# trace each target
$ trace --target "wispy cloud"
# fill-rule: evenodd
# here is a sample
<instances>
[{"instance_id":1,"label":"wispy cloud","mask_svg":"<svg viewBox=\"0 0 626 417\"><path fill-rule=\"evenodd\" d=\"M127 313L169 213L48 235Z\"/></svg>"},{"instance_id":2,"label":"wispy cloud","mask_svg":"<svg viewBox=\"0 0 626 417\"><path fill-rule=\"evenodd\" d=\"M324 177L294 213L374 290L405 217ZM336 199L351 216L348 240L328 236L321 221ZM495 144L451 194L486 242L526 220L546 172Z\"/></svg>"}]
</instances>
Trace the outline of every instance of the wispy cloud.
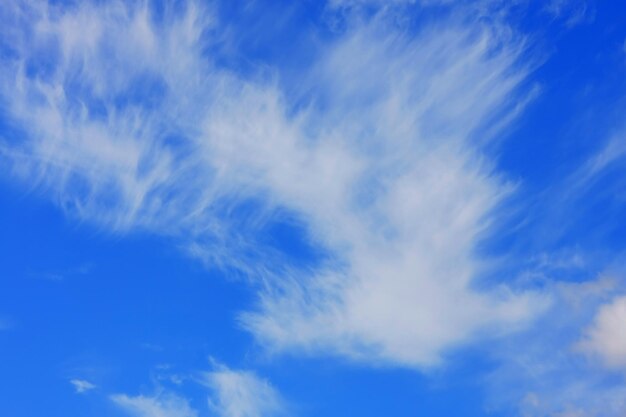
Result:
<instances>
[{"instance_id":1,"label":"wispy cloud","mask_svg":"<svg viewBox=\"0 0 626 417\"><path fill-rule=\"evenodd\" d=\"M623 224L617 220L623 216L624 207L621 197L626 186L624 166L624 159L626 155L626 133L621 126L607 139L599 138L597 148L584 158L579 166L574 167L570 172L555 179L542 192L530 197L526 194L526 201L519 201L519 205L527 208L520 223L527 222L521 226L523 232L517 234L524 240L534 240L532 246L544 249L555 248L555 252L587 251L587 260L592 261L592 252L606 249L598 246L607 241L607 236L617 232ZM611 255L614 259L601 259L606 264L594 266L599 270L614 262L619 262L619 256ZM569 238L573 233L586 235L586 239L579 240L574 244ZM550 254L551 259L560 256L556 253ZM580 247L585 242L586 247Z\"/></svg>"},{"instance_id":2,"label":"wispy cloud","mask_svg":"<svg viewBox=\"0 0 626 417\"><path fill-rule=\"evenodd\" d=\"M111 395L111 400L131 415L139 417L194 417L206 415L224 417L274 417L286 415L286 406L279 393L272 387L268 381L259 377L253 371L235 370L216 363L212 371L201 373L199 378L185 378L185 381L195 381L207 388L208 409L192 407L190 399L185 396L160 387L155 395L147 395L131 396L124 394ZM182 380L174 383L180 387Z\"/></svg>"},{"instance_id":3,"label":"wispy cloud","mask_svg":"<svg viewBox=\"0 0 626 417\"><path fill-rule=\"evenodd\" d=\"M283 400L277 391L272 387L268 381L260 378L254 372L232 370L222 365L217 365L216 370L204 374L202 382L212 390L209 402L211 409L221 417L265 417L285 415L286 407Z\"/></svg>"},{"instance_id":4,"label":"wispy cloud","mask_svg":"<svg viewBox=\"0 0 626 417\"><path fill-rule=\"evenodd\" d=\"M626 410L624 380L609 382L594 358L620 374L626 365L625 299L614 294L622 289L611 280L590 278L586 283L559 283L553 278L562 271L571 276L591 258L576 248L540 248L530 256L531 274L542 275L541 285L510 275L492 284L482 279L492 260L479 252L480 245L497 230L492 226L507 212L503 202L516 191L484 150L539 91L526 81L534 65L525 38L499 18L481 19L449 13L414 27L388 11L400 2L404 7L445 6L447 1L332 1L329 13L350 14L353 6L367 4L373 8L329 35L295 82L281 80L280 69L265 61L244 71L223 62L219 45L227 35L210 7L194 1L165 2L157 18L151 1L84 2L71 6L14 0L0 4L0 46L7 52L0 70L0 105L16 129L0 139L0 166L30 185L35 183L71 216L119 233L141 230L170 237L204 263L247 275L258 294L257 303L240 315L240 322L267 351L341 356L367 364L380 363L423 369L441 364L452 349L472 343L490 344L504 364L492 377L500 395L528 416L619 415ZM604 186L601 179L622 169L626 148L623 134L614 137L574 173L546 191L539 209L547 225L536 226L543 244L560 239L599 198L598 186L611 198L622 190L623 179ZM258 417L285 414L285 403L272 385L254 373L219 366L201 376L212 413L224 417ZM112 400L133 416L197 417L203 411L184 396L163 390L154 395L114 395ZM296 227L302 239L325 255L304 269L264 243L263 234L280 222ZM559 0L546 3L545 10L571 25L594 18L586 1ZM80 394L96 387L89 381L70 380ZM528 329L528 323L547 310L539 325ZM497 338L525 330L519 337ZM175 375L172 380L182 386L185 380Z\"/></svg>"},{"instance_id":5,"label":"wispy cloud","mask_svg":"<svg viewBox=\"0 0 626 417\"><path fill-rule=\"evenodd\" d=\"M71 379L69 382L74 386L76 393L77 393L81 394L94 389L96 388L96 385L88 381L80 379Z\"/></svg>"},{"instance_id":6,"label":"wispy cloud","mask_svg":"<svg viewBox=\"0 0 626 417\"><path fill-rule=\"evenodd\" d=\"M166 393L155 396L137 396L133 397L122 394L111 396L112 401L129 414L136 417L197 417L199 413L190 407L188 400L170 393Z\"/></svg>"},{"instance_id":7,"label":"wispy cloud","mask_svg":"<svg viewBox=\"0 0 626 417\"><path fill-rule=\"evenodd\" d=\"M330 48L328 55L322 58L314 81L323 87L328 108L314 116L317 123L332 125L330 140L343 146L322 158L334 162L334 166L310 170L316 178L291 191L290 172L275 175L310 221L312 232L339 255L343 265L335 269L323 269L310 279L302 280L294 273L262 296L259 314L244 315L243 321L269 348L334 352L354 358L388 361L413 366L427 366L438 362L444 349L468 340L480 330L514 328L542 309L544 299L527 294L514 294L504 287L480 293L471 289L471 282L480 274L481 260L474 255L475 246L489 229L490 217L510 190L509 185L490 170L488 162L478 149L483 125L505 115L527 70L516 62L523 49L518 40L504 35L498 27L474 31L452 23L452 27L426 29L410 40L383 23L356 28ZM329 196L320 202L319 195ZM326 180L323 173L333 177Z\"/></svg>"},{"instance_id":8,"label":"wispy cloud","mask_svg":"<svg viewBox=\"0 0 626 417\"><path fill-rule=\"evenodd\" d=\"M603 273L595 279L589 279L585 282L547 283L554 288L555 300L551 309L543 318L540 325L491 347L492 357L501 359L500 366L489 375L486 380L491 392L491 405L512 414L531 417L576 415L595 417L619 417L626 412L626 383L620 376L605 372L606 368L599 366L597 359L607 354L607 344L614 346L620 343L620 337L615 334L617 326L607 319L607 312L614 308L612 301L614 292L619 291L621 279ZM589 319L599 306L601 313L590 326ZM589 329L584 332L585 325Z\"/></svg>"},{"instance_id":9,"label":"wispy cloud","mask_svg":"<svg viewBox=\"0 0 626 417\"><path fill-rule=\"evenodd\" d=\"M571 27L585 23L591 23L595 17L595 9L592 3L586 0L551 0L546 2L545 3L545 9L547 13L564 22L566 26Z\"/></svg>"},{"instance_id":10,"label":"wispy cloud","mask_svg":"<svg viewBox=\"0 0 626 417\"><path fill-rule=\"evenodd\" d=\"M62 269L41 272L37 271L38 272L31 271L28 275L33 278L46 280L53 281L63 281L69 278L83 276L87 275L93 271L93 265L89 264L83 264L78 266Z\"/></svg>"},{"instance_id":11,"label":"wispy cloud","mask_svg":"<svg viewBox=\"0 0 626 417\"><path fill-rule=\"evenodd\" d=\"M626 131L621 131L609 140L606 143L596 154L592 156L586 164L582 168L579 174L583 183L588 182L599 176L625 157L626 157Z\"/></svg>"},{"instance_id":12,"label":"wispy cloud","mask_svg":"<svg viewBox=\"0 0 626 417\"><path fill-rule=\"evenodd\" d=\"M546 298L537 294L516 292L505 285L475 290L484 263L474 250L490 230L491 221L511 187L493 169L480 147L497 133L491 128L526 101L522 86L529 69L520 59L526 53L523 39L503 23L469 23L450 17L445 24L427 25L409 38L404 28L383 17L353 25L328 44L309 71L299 79L310 92L309 104L299 111L275 81L256 75L245 77L218 64L211 51L211 30L219 26L208 11L192 2L167 10L162 20L153 19L147 1L130 6L122 2L83 5L67 9L50 6L34 7L18 1L5 4L2 10L29 30L8 26L2 30L13 46L12 59L2 70L2 93L7 111L19 125L24 135L3 141L1 153L16 175L39 181L69 213L122 231L139 228L178 237L195 254L211 265L234 267L263 283L258 309L242 316L242 323L269 349L330 353L421 368L440 363L444 351L480 336L499 334L524 325L546 306ZM329 253L330 261L305 271L279 261L258 243L262 228L286 218L296 218L309 242ZM239 206L253 205L253 215L236 214ZM92 27L86 37L79 28Z\"/></svg>"}]
</instances>

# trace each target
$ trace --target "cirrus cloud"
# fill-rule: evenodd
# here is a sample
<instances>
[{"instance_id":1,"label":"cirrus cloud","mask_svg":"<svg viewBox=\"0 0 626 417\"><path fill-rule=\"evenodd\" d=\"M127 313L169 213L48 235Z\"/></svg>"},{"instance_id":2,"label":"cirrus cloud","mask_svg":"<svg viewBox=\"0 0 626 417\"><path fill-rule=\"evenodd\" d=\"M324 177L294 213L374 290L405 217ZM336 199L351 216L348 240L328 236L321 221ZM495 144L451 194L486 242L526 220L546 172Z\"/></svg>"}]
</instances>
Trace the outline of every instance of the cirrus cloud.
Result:
<instances>
[{"instance_id":1,"label":"cirrus cloud","mask_svg":"<svg viewBox=\"0 0 626 417\"><path fill-rule=\"evenodd\" d=\"M24 24L1 28L10 58L0 73L3 108L17 127L14 137L4 138L0 150L3 165L25 181L37 183L69 214L121 232L144 230L173 238L210 265L232 268L250 276L258 289L258 305L241 316L241 323L269 350L343 355L349 358L423 368L439 364L448 350L481 337L491 337L522 327L547 306L547 296L513 289L504 283L489 287L477 285L486 261L476 254L478 245L488 235L501 203L513 188L494 168L482 150L528 99L524 83L530 67L520 62L526 51L523 38L501 22L470 24L450 16L445 25L432 24L408 36L408 29L382 18L350 26L330 42L299 81L308 101L303 107L275 77L245 74L221 64L214 36L221 29L210 10L193 2L166 3L164 17L155 19L150 2L85 3L71 8L16 0L0 5L5 20ZM295 222L306 242L329 255L310 269L299 268L259 243L269 224Z\"/></svg>"}]
</instances>

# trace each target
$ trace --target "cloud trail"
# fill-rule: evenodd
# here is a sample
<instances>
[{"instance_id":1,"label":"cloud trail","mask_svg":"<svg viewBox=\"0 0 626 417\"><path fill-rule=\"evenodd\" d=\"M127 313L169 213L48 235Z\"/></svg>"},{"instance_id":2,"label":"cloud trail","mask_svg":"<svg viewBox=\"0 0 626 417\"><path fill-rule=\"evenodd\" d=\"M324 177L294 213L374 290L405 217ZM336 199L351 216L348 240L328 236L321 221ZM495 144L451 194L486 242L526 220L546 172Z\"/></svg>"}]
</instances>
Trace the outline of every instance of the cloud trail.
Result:
<instances>
[{"instance_id":1,"label":"cloud trail","mask_svg":"<svg viewBox=\"0 0 626 417\"><path fill-rule=\"evenodd\" d=\"M209 390L206 394L208 407L193 406L189 398L180 395L170 390L160 387L155 394L131 396L124 394L117 394L110 397L111 401L130 415L138 417L192 417L205 416L228 417L273 417L286 415L286 406L280 395L270 384L267 380L261 378L251 371L231 369L223 365L215 364L214 369L208 372L202 372L201 377L192 379Z\"/></svg>"},{"instance_id":2,"label":"cloud trail","mask_svg":"<svg viewBox=\"0 0 626 417\"><path fill-rule=\"evenodd\" d=\"M259 304L241 316L241 323L269 350L343 355L352 359L424 368L439 364L447 351L481 337L490 337L523 327L547 306L547 296L512 289L505 284L477 289L486 260L477 255L477 245L488 236L501 203L513 187L495 171L481 147L492 139L526 100L524 83L530 68L521 62L526 52L523 38L501 22L470 23L454 17L419 29L401 27L385 14L349 26L327 44L300 82L309 95L306 105L299 107L275 78L244 74L220 64L214 38L221 28L210 8L189 1L177 6L167 1L158 19L150 2L86 3L71 7L12 0L0 6L3 20L21 23L0 29L10 58L0 73L2 108L17 127L15 137L4 138L0 150L2 165L28 183L36 183L70 214L118 232L144 230L174 238L208 265L236 269L257 283ZM297 223L305 240L329 256L305 271L259 243L269 225L287 221Z\"/></svg>"}]
</instances>

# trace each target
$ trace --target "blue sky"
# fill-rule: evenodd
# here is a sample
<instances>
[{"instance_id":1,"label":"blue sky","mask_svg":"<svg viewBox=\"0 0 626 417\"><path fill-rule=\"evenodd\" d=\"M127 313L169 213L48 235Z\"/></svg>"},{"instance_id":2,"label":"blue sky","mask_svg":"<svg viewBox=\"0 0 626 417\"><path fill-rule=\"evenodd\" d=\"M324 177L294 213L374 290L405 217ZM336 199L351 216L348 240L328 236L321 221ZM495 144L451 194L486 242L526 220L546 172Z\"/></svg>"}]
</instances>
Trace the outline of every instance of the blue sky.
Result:
<instances>
[{"instance_id":1,"label":"blue sky","mask_svg":"<svg viewBox=\"0 0 626 417\"><path fill-rule=\"evenodd\" d=\"M424 0L234 1L172 0L111 1L7 0L0 5L0 353L0 416L186 417L429 416L615 417L626 414L626 198L626 6L618 1L567 0L469 1Z\"/></svg>"}]
</instances>

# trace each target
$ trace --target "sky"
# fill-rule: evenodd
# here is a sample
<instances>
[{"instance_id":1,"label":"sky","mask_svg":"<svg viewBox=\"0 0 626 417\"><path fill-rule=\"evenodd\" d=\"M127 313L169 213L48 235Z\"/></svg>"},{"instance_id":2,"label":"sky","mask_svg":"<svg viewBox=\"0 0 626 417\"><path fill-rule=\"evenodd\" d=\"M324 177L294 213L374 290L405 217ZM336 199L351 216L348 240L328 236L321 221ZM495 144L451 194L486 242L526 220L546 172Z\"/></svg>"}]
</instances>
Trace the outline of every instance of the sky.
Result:
<instances>
[{"instance_id":1,"label":"sky","mask_svg":"<svg viewBox=\"0 0 626 417\"><path fill-rule=\"evenodd\" d=\"M412 417L416 416L625 417L626 408L626 4L616 0L300 0L6 0L0 3L0 415L8 417Z\"/></svg>"}]
</instances>

